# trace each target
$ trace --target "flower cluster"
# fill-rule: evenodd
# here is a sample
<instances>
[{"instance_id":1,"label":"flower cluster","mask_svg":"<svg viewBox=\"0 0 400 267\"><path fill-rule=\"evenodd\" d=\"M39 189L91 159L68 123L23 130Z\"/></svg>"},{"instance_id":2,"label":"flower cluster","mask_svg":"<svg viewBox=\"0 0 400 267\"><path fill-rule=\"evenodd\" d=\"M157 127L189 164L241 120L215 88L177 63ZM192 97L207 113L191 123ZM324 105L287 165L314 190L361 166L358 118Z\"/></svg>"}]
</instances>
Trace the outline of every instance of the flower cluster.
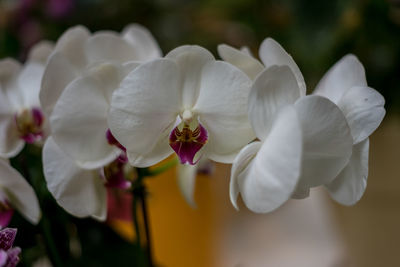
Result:
<instances>
[{"instance_id":1,"label":"flower cluster","mask_svg":"<svg viewBox=\"0 0 400 267\"><path fill-rule=\"evenodd\" d=\"M368 172L368 138L379 125L385 114L383 97L375 90L367 86L364 68L354 55L346 55L328 71L311 94L306 96L306 83L300 70L290 55L274 39L266 38L259 48L260 62L246 48L239 50L224 44L217 47L221 60L217 60L208 50L196 45L179 46L163 56L157 43L149 31L140 25L131 24L120 33L105 31L91 33L83 26L74 27L66 31L54 45L42 43L33 50L27 63L22 67L15 61L7 59L0 62L0 131L0 157L13 157L22 149L24 142L45 142L43 149L43 167L48 189L61 206L73 215L80 217L90 216L103 221L106 217L106 187L129 188L134 181L128 178L129 169L151 167L175 153L179 160L179 183L186 199L193 205L194 178L200 159L232 164L230 183L230 196L235 208L239 194L248 208L255 212L269 212L277 208L290 198L303 198L308 196L311 187L324 186L335 200L348 206L358 201L365 190ZM9 204L27 212L5 197L2 206L6 211ZM0 163L0 167L17 176L5 163ZM5 183L5 196L14 190ZM28 194L13 192L26 198ZM36 218L36 213L26 217Z\"/></svg>"}]
</instances>

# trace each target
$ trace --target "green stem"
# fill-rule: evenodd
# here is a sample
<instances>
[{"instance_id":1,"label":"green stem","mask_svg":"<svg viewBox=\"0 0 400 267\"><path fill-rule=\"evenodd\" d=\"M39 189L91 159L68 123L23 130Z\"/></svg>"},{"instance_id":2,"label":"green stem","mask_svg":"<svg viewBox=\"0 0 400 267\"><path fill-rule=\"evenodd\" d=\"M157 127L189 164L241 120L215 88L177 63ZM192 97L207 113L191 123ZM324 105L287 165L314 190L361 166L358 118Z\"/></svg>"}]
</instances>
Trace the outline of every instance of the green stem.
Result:
<instances>
[{"instance_id":1,"label":"green stem","mask_svg":"<svg viewBox=\"0 0 400 267\"><path fill-rule=\"evenodd\" d=\"M148 267L153 267L152 248L151 244L150 225L147 208L146 201L146 189L144 184L138 191L138 197L140 198L142 211L145 230L146 242L146 252L148 264Z\"/></svg>"},{"instance_id":2,"label":"green stem","mask_svg":"<svg viewBox=\"0 0 400 267\"><path fill-rule=\"evenodd\" d=\"M137 204L138 206L137 200L137 196L136 196L133 191L132 198L132 217L134 228L136 235L138 245L140 246L141 241L139 224L138 219Z\"/></svg>"},{"instance_id":3,"label":"green stem","mask_svg":"<svg viewBox=\"0 0 400 267\"><path fill-rule=\"evenodd\" d=\"M43 235L46 249L48 253L48 256L53 266L56 267L62 266L62 262L57 250L54 240L53 240L49 221L47 217L45 211L41 220L39 224ZM45 196L43 196L43 192L41 189L41 185L37 177L32 177L29 170L27 163L26 165L26 160L25 155L21 155L19 162L22 170L25 177L31 184L35 191L38 196L40 205L43 209L44 205L41 204L46 200L44 200Z\"/></svg>"},{"instance_id":4,"label":"green stem","mask_svg":"<svg viewBox=\"0 0 400 267\"><path fill-rule=\"evenodd\" d=\"M41 221L40 224L44 238L45 242L46 249L49 251L48 256L51 262L54 267L63 266L62 262L55 245L52 235L49 222L47 217L43 216Z\"/></svg>"}]
</instances>

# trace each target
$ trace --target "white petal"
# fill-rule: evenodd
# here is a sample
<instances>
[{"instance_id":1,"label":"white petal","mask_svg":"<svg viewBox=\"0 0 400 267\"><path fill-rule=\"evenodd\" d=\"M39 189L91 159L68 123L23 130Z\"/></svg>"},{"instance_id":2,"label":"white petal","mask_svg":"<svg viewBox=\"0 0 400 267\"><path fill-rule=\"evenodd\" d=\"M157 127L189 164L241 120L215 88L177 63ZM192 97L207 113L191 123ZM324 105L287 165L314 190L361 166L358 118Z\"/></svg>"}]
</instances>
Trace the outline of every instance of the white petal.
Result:
<instances>
[{"instance_id":1,"label":"white petal","mask_svg":"<svg viewBox=\"0 0 400 267\"><path fill-rule=\"evenodd\" d=\"M302 175L298 186L302 190L331 182L340 172L349 160L352 152L352 138L349 127L343 114L337 106L326 98L313 95L300 98L295 104L302 126L304 146L302 169Z\"/></svg>"},{"instance_id":2,"label":"white petal","mask_svg":"<svg viewBox=\"0 0 400 267\"><path fill-rule=\"evenodd\" d=\"M40 103L43 110L48 117L51 114L55 104L63 91L68 84L78 76L79 71L63 54L59 53L54 53L50 58L43 75L41 87L39 95Z\"/></svg>"},{"instance_id":3,"label":"white petal","mask_svg":"<svg viewBox=\"0 0 400 267\"><path fill-rule=\"evenodd\" d=\"M138 154L134 152L128 151L127 152L128 159L131 165L135 167L143 168L152 166L163 160L173 153L173 151L169 145L169 135L173 128L175 124L171 124L166 130L162 132L155 143L156 143L152 149L152 150L146 153Z\"/></svg>"},{"instance_id":4,"label":"white petal","mask_svg":"<svg viewBox=\"0 0 400 267\"><path fill-rule=\"evenodd\" d=\"M180 110L180 88L179 84L180 80L179 70L175 62L165 59L160 59L141 65L125 77L117 90L113 94L110 113L108 122L111 130L116 139L130 152L138 156L146 155L153 150L160 136L172 127Z\"/></svg>"},{"instance_id":5,"label":"white petal","mask_svg":"<svg viewBox=\"0 0 400 267\"><path fill-rule=\"evenodd\" d=\"M286 105L294 104L296 100L300 97L299 89L294 75L288 66L273 66L265 70L256 78L249 94L248 109L249 118L253 128L258 138L262 140L268 135L274 118L279 109Z\"/></svg>"},{"instance_id":6,"label":"white petal","mask_svg":"<svg viewBox=\"0 0 400 267\"><path fill-rule=\"evenodd\" d=\"M263 143L255 158L251 162L243 173L238 178L238 183L242 197L247 207L254 212L263 213L272 211L280 206L289 199L297 184L301 171L302 149L302 138L301 127L295 109L291 106L287 106L282 109L277 116L273 124L270 134Z\"/></svg>"},{"instance_id":7,"label":"white petal","mask_svg":"<svg viewBox=\"0 0 400 267\"><path fill-rule=\"evenodd\" d=\"M88 169L99 168L115 159L119 155L120 151L117 147L108 144L106 137L106 132L108 128L107 120L108 116L109 104L112 90L118 85L119 77L118 69L109 64L99 67L90 74L75 80L69 84L60 97L55 106L50 118L50 122L53 138L63 151L76 161L80 166Z\"/></svg>"},{"instance_id":8,"label":"white petal","mask_svg":"<svg viewBox=\"0 0 400 267\"><path fill-rule=\"evenodd\" d=\"M23 99L23 107L40 107L39 96L40 89L41 87L41 83L44 71L44 65L37 62L32 61L25 64L23 68L18 77L17 83L17 87L20 91L20 93Z\"/></svg>"},{"instance_id":9,"label":"white petal","mask_svg":"<svg viewBox=\"0 0 400 267\"><path fill-rule=\"evenodd\" d=\"M20 63L17 61L11 58L6 58L1 60L0 61L0 83L2 87L3 87L16 77L19 73L22 67Z\"/></svg>"},{"instance_id":10,"label":"white petal","mask_svg":"<svg viewBox=\"0 0 400 267\"><path fill-rule=\"evenodd\" d=\"M48 188L50 192L54 197L59 205L74 216L83 217L92 216L100 220L105 220L107 207L106 196L106 190L100 177L95 171L84 170L77 166L56 144L50 136L46 142L43 149L43 163L44 173Z\"/></svg>"},{"instance_id":11,"label":"white petal","mask_svg":"<svg viewBox=\"0 0 400 267\"><path fill-rule=\"evenodd\" d=\"M90 63L99 62L119 62L121 63L129 61L137 60L139 59L138 52L126 41L122 39L119 35L114 32L98 32L88 39L86 43L85 50L88 59Z\"/></svg>"},{"instance_id":12,"label":"white petal","mask_svg":"<svg viewBox=\"0 0 400 267\"><path fill-rule=\"evenodd\" d=\"M240 48L240 51L246 54L247 55L254 57L249 47L245 46L244 46Z\"/></svg>"},{"instance_id":13,"label":"white petal","mask_svg":"<svg viewBox=\"0 0 400 267\"><path fill-rule=\"evenodd\" d=\"M196 100L199 93L200 82L202 69L204 65L211 61L214 61L214 57L210 52L203 48L199 46L194 46L185 45L176 48L168 53L165 57L174 60L177 64L179 68L181 75L181 93L182 97L183 109L191 108L194 104Z\"/></svg>"},{"instance_id":14,"label":"white petal","mask_svg":"<svg viewBox=\"0 0 400 267\"><path fill-rule=\"evenodd\" d=\"M162 56L161 50L156 41L148 29L138 24L130 24L124 28L121 34L123 39L127 41L130 45L134 47L135 51L137 51L137 56L138 56L136 60L142 61L146 61L158 58Z\"/></svg>"},{"instance_id":15,"label":"white petal","mask_svg":"<svg viewBox=\"0 0 400 267\"><path fill-rule=\"evenodd\" d=\"M30 51L28 57L28 61L34 61L41 64L45 65L49 56L53 51L54 47L54 43L45 40L40 42L33 47Z\"/></svg>"},{"instance_id":16,"label":"white petal","mask_svg":"<svg viewBox=\"0 0 400 267\"><path fill-rule=\"evenodd\" d=\"M369 143L369 139L367 139L362 142L358 144L353 146L353 153L351 157L350 161L344 169L340 173L330 184L326 186L331 196L338 202L344 205L352 205L359 201L363 194L365 190L367 184L368 170L368 161Z\"/></svg>"},{"instance_id":17,"label":"white petal","mask_svg":"<svg viewBox=\"0 0 400 267\"><path fill-rule=\"evenodd\" d=\"M36 195L34 191L27 181L13 168L4 160L0 160L0 188L6 195L8 199L12 206L19 212L29 221L34 224L36 224L39 222L41 215L40 207Z\"/></svg>"},{"instance_id":18,"label":"white petal","mask_svg":"<svg viewBox=\"0 0 400 267\"><path fill-rule=\"evenodd\" d=\"M230 199L233 206L238 210L239 208L237 203L237 199L240 191L238 183L238 178L244 171L247 167L251 161L256 155L260 148L262 143L258 141L254 141L243 148L236 157L233 162L231 170L230 183Z\"/></svg>"},{"instance_id":19,"label":"white petal","mask_svg":"<svg viewBox=\"0 0 400 267\"><path fill-rule=\"evenodd\" d=\"M247 74L250 78L254 80L257 75L264 69L264 66L256 59L246 52L239 50L224 44L218 45L218 53L221 58L225 61L237 67Z\"/></svg>"},{"instance_id":20,"label":"white petal","mask_svg":"<svg viewBox=\"0 0 400 267\"><path fill-rule=\"evenodd\" d=\"M355 144L360 142L365 139L375 131L383 119L385 112L384 105L385 101L381 94L380 94L374 89L367 87L353 87L346 92L340 100L338 104L344 114L351 129L351 131Z\"/></svg>"},{"instance_id":21,"label":"white petal","mask_svg":"<svg viewBox=\"0 0 400 267\"><path fill-rule=\"evenodd\" d=\"M195 184L197 173L198 165L187 165L179 164L177 168L178 172L177 179L180 190L184 197L187 203L192 207L196 207L196 204L194 200L194 194Z\"/></svg>"},{"instance_id":22,"label":"white petal","mask_svg":"<svg viewBox=\"0 0 400 267\"><path fill-rule=\"evenodd\" d=\"M23 140L19 138L19 133L16 126L15 120L13 114L0 114L0 157L6 158L10 158L16 156L23 148L25 144Z\"/></svg>"},{"instance_id":23,"label":"white petal","mask_svg":"<svg viewBox=\"0 0 400 267\"><path fill-rule=\"evenodd\" d=\"M23 98L21 94L21 91L16 84L16 80L21 71L22 67L20 63L16 60L9 58L5 58L7 59L0 60L0 88L3 94L2 97L8 102L10 107L12 108L14 112L19 110L23 105ZM4 107L0 107L0 110L4 109Z\"/></svg>"},{"instance_id":24,"label":"white petal","mask_svg":"<svg viewBox=\"0 0 400 267\"><path fill-rule=\"evenodd\" d=\"M273 65L286 65L290 67L296 78L300 91L300 95L304 96L306 93L306 87L304 79L302 73L293 59L282 47L281 45L271 38L266 38L260 46L259 53L260 57L266 68L267 68Z\"/></svg>"},{"instance_id":25,"label":"white petal","mask_svg":"<svg viewBox=\"0 0 400 267\"><path fill-rule=\"evenodd\" d=\"M235 156L240 150L244 146L256 137L255 136L248 120L247 111L247 98L250 90L251 80L241 71L228 63L220 61L213 61L204 66L201 73L201 81L198 98L192 112L199 115L200 123L205 127L208 132L208 142L204 148L205 157L206 156L213 160L225 163L232 163Z\"/></svg>"},{"instance_id":26,"label":"white petal","mask_svg":"<svg viewBox=\"0 0 400 267\"><path fill-rule=\"evenodd\" d=\"M324 96L328 98L333 102L337 104L338 102L346 91L355 86L361 86L366 87L367 85L364 68L356 56L350 54L345 56L341 59L333 66L327 72L320 81L314 91L314 94Z\"/></svg>"},{"instance_id":27,"label":"white petal","mask_svg":"<svg viewBox=\"0 0 400 267\"><path fill-rule=\"evenodd\" d=\"M86 42L90 35L90 32L83 26L79 25L71 28L64 32L64 33L58 40L54 49L54 52L58 52L64 55L69 61L72 65L76 67L83 68L87 65L87 59L85 53L84 47Z\"/></svg>"}]
</instances>

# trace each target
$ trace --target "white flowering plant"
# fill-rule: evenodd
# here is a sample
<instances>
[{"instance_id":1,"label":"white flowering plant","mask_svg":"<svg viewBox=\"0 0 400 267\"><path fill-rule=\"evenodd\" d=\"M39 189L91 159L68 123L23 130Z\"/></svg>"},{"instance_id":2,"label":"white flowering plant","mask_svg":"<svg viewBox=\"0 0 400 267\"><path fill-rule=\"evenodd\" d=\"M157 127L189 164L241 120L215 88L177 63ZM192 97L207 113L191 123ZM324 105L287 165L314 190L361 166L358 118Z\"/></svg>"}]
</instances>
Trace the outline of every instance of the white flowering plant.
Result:
<instances>
[{"instance_id":1,"label":"white flowering plant","mask_svg":"<svg viewBox=\"0 0 400 267\"><path fill-rule=\"evenodd\" d=\"M235 208L239 209L238 197L242 198L244 206L256 213L268 213L278 208L291 198L301 199L309 196L311 188L324 186L334 200L344 205L354 205L362 196L367 185L368 169L369 137L377 128L385 115L384 99L375 89L368 87L363 66L355 55L346 55L326 73L311 94L307 94L306 81L294 60L275 40L268 38L263 41L259 50L260 61L245 48L237 49L225 44L218 46L219 60L205 48L195 45L180 46L163 55L156 40L146 28L136 23L125 27L122 32L102 31L92 33L84 26L71 27L54 43L42 42L33 47L26 62L22 64L10 58L0 60L0 157L0 223L3 228L10 224L15 209L31 224L39 224L48 256L54 266L60 266L70 256L60 255L61 248L56 246L51 234L57 225L89 217L101 222L108 219L108 190L117 190L132 195L132 215L137 237L141 235L138 217L138 204L147 229L146 190L144 180L174 166L178 167L178 183L184 197L190 205L195 206L193 194L197 169L209 161L232 164L230 179L230 200ZM146 266L154 266L149 245L144 250ZM150 242L149 228L144 239Z\"/></svg>"}]
</instances>

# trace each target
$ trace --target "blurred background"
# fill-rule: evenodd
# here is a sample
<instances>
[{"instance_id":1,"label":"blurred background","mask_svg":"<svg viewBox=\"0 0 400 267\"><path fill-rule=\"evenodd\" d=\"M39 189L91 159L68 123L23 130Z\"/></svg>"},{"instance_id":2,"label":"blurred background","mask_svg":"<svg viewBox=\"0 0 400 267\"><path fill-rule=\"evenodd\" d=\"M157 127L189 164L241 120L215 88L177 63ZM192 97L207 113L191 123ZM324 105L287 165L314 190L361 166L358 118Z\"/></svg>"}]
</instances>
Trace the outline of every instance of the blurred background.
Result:
<instances>
[{"instance_id":1,"label":"blurred background","mask_svg":"<svg viewBox=\"0 0 400 267\"><path fill-rule=\"evenodd\" d=\"M128 23L139 23L145 26L153 33L164 53L182 44L196 44L206 47L216 56L216 46L222 42L237 47L248 46L255 55L262 40L267 37L275 38L293 57L301 69L310 93L327 69L348 52L355 54L365 66L369 86L375 88L385 97L387 114L381 126L371 137L369 184L362 200L353 207L342 207L330 201L322 191L316 190L310 199L303 201L292 201L271 215L255 215L243 209L237 213L228 201L229 166L217 164L211 175L199 175L196 187L197 209L190 208L179 193L173 170L149 181L150 194L149 203L153 246L156 262L161 266L304 266L342 266L400 266L398 255L400 248L400 73L400 0L321 1L317 0L300 1L292 0L119 0L0 0L0 58L11 57L24 61L31 46L42 39L55 40L68 28L77 24L83 24L92 31L105 30L121 31ZM129 238L130 232L122 226L117 226L118 231Z\"/></svg>"}]
</instances>

